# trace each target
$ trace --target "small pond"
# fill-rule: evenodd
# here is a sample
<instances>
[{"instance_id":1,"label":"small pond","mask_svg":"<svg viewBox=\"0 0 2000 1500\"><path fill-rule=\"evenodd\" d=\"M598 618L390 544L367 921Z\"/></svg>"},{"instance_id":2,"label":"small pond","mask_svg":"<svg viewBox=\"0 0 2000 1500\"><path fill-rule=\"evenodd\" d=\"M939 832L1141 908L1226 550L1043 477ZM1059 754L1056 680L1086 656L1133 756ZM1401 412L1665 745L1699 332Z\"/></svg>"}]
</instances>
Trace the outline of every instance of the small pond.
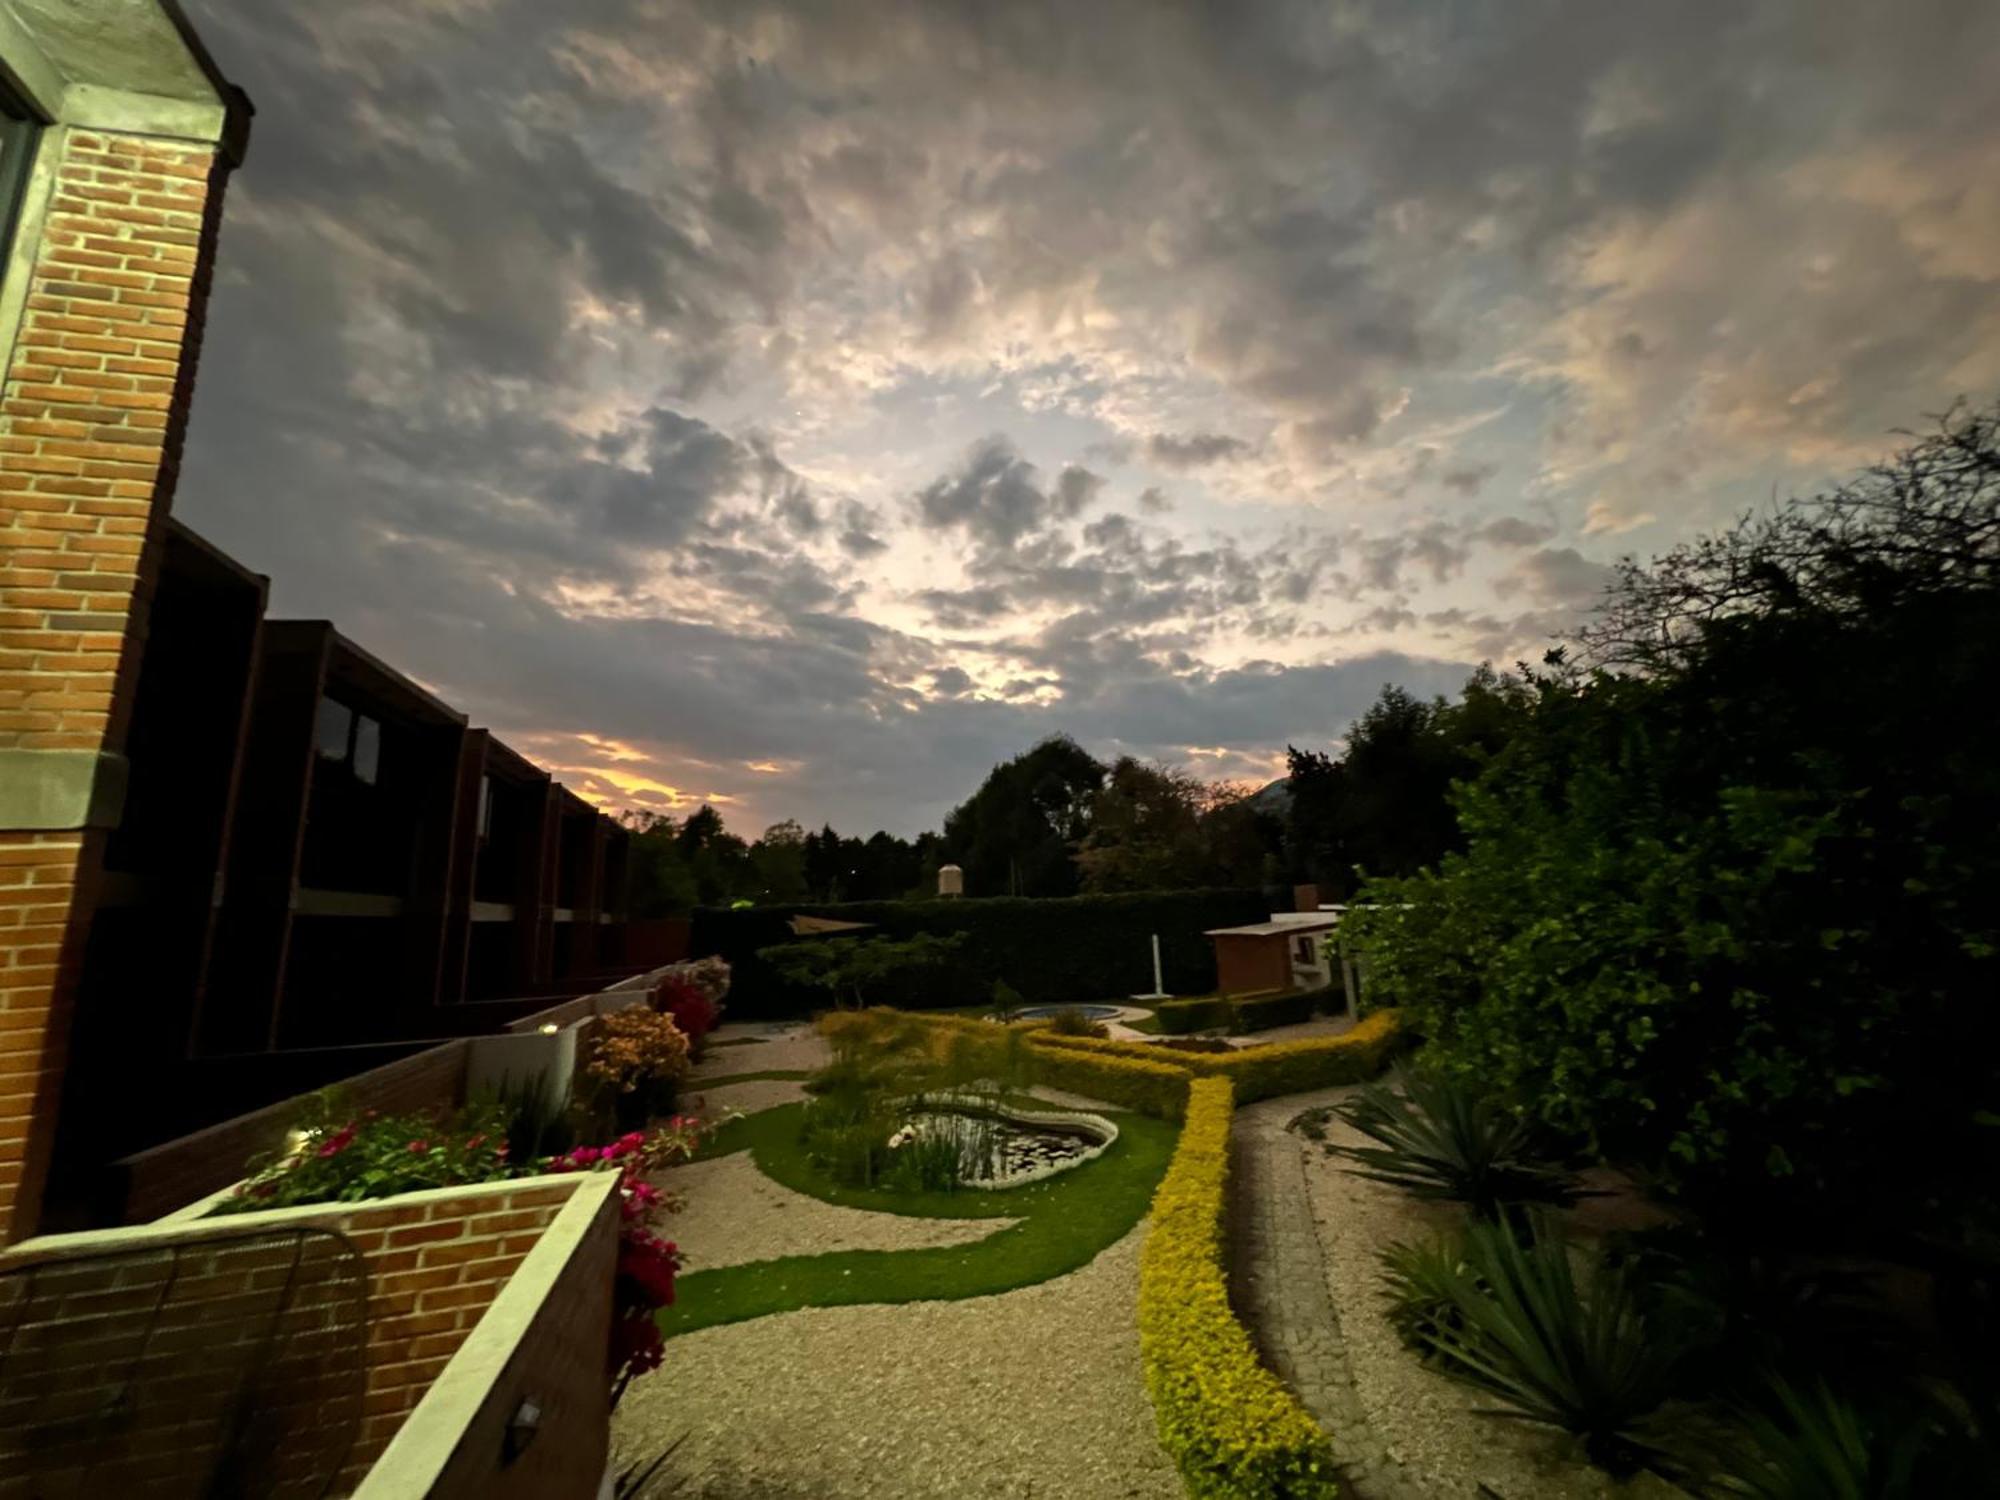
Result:
<instances>
[{"instance_id":1,"label":"small pond","mask_svg":"<svg viewBox=\"0 0 2000 1500\"><path fill-rule=\"evenodd\" d=\"M971 1108L961 1110L944 1104L924 1107L906 1117L906 1125L918 1141L955 1140L959 1145L962 1177L966 1185L987 1188L1012 1187L1039 1180L1082 1163L1102 1153L1117 1138L1117 1126L1099 1116L1078 1114L1046 1114Z\"/></svg>"},{"instance_id":2,"label":"small pond","mask_svg":"<svg viewBox=\"0 0 2000 1500\"><path fill-rule=\"evenodd\" d=\"M1067 1012L1078 1013L1090 1020L1108 1020L1117 1018L1122 1012L1119 1006L1098 1004L1064 1006L1060 1005L1042 1005L1025 1008L1012 1012L1017 1019L1043 1019Z\"/></svg>"}]
</instances>

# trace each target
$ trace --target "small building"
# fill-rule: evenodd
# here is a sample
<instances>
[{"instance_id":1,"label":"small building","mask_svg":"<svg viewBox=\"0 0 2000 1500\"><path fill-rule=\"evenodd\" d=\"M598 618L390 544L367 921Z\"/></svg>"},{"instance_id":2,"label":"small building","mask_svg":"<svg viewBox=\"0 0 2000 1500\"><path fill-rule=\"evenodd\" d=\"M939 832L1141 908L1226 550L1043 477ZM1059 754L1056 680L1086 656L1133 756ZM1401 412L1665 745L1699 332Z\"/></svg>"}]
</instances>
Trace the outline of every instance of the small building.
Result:
<instances>
[{"instance_id":1,"label":"small building","mask_svg":"<svg viewBox=\"0 0 2000 1500\"><path fill-rule=\"evenodd\" d=\"M1325 950L1325 938L1338 925L1339 913L1331 910L1273 914L1267 922L1205 931L1215 950L1219 994L1241 994L1325 988L1334 982L1334 970Z\"/></svg>"}]
</instances>

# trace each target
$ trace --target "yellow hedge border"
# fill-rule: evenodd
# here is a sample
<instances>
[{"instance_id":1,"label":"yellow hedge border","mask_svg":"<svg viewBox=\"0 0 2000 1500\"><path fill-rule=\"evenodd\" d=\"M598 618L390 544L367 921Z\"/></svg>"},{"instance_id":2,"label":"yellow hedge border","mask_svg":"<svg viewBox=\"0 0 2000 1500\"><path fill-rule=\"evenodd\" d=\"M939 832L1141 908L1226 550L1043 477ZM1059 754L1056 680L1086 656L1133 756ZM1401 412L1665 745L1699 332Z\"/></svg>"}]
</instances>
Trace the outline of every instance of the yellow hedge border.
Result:
<instances>
[{"instance_id":1,"label":"yellow hedge border","mask_svg":"<svg viewBox=\"0 0 2000 1500\"><path fill-rule=\"evenodd\" d=\"M1118 1059L1156 1064L1171 1057L1171 1066L1194 1077L1224 1077L1233 1083L1237 1102L1247 1103L1270 1097L1367 1080L1381 1071L1395 1050L1407 1040L1394 1010L1382 1010L1365 1017L1350 1030L1337 1036L1247 1046L1230 1054L1178 1052L1144 1043L1040 1033L1030 1038L1030 1051L1043 1054L1056 1050L1081 1052L1103 1061Z\"/></svg>"},{"instance_id":2,"label":"yellow hedge border","mask_svg":"<svg viewBox=\"0 0 2000 1500\"><path fill-rule=\"evenodd\" d=\"M1336 1500L1340 1493L1332 1451L1309 1413L1262 1363L1229 1305L1223 1256L1229 1137L1233 1108L1232 1086L1225 1077L1192 1080L1179 1145L1152 1204L1151 1225L1141 1255L1139 1317L1142 1363L1162 1442L1195 1500Z\"/></svg>"}]
</instances>

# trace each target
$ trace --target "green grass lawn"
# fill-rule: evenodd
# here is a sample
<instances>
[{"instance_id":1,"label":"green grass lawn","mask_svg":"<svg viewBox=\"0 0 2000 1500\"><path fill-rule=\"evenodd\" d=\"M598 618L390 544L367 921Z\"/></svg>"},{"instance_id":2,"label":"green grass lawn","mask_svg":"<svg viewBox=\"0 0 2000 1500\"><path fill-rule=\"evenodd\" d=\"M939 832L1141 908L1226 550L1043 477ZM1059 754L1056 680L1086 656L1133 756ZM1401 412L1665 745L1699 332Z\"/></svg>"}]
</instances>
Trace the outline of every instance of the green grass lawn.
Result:
<instances>
[{"instance_id":1,"label":"green grass lawn","mask_svg":"<svg viewBox=\"0 0 2000 1500\"><path fill-rule=\"evenodd\" d=\"M687 1080L684 1087L687 1092L697 1092L702 1089L760 1080L802 1080L810 1076L809 1071L776 1069L728 1074Z\"/></svg>"},{"instance_id":2,"label":"green grass lawn","mask_svg":"<svg viewBox=\"0 0 2000 1500\"><path fill-rule=\"evenodd\" d=\"M1120 1137L1101 1157L1041 1182L1011 1190L946 1194L902 1194L830 1184L809 1165L797 1140L801 1106L794 1103L732 1121L707 1142L701 1155L708 1158L748 1148L760 1170L782 1185L843 1206L937 1218L1015 1217L1021 1221L973 1244L902 1252L860 1251L789 1257L682 1276L675 1305L660 1312L660 1327L669 1336L802 1307L962 1299L1033 1285L1079 1268L1125 1235L1143 1217L1174 1148L1179 1126L1121 1112L1103 1111L1119 1125Z\"/></svg>"}]
</instances>

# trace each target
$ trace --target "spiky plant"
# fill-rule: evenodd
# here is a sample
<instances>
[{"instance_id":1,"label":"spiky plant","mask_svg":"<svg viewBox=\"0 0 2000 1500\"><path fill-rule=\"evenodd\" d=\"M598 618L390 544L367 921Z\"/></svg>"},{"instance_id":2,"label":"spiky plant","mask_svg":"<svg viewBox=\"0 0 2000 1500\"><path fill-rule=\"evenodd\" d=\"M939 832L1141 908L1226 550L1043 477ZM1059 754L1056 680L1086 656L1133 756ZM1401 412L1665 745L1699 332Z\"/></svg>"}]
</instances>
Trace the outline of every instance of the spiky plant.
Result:
<instances>
[{"instance_id":1,"label":"spiky plant","mask_svg":"<svg viewBox=\"0 0 2000 1500\"><path fill-rule=\"evenodd\" d=\"M1761 1401L1737 1408L1735 1430L1701 1450L1692 1481L1696 1491L1715 1500L1918 1500L1922 1497L1975 1493L1952 1485L1943 1469L1950 1464L1946 1434L1935 1413L1918 1408L1870 1411L1852 1403L1819 1379L1802 1388L1771 1375Z\"/></svg>"},{"instance_id":2,"label":"spiky plant","mask_svg":"<svg viewBox=\"0 0 2000 1500\"><path fill-rule=\"evenodd\" d=\"M1372 1146L1326 1146L1328 1151L1359 1163L1364 1177L1396 1186L1421 1197L1465 1202L1480 1219L1497 1219L1505 1205L1528 1203L1569 1205L1582 1195L1572 1173L1546 1158L1533 1127L1509 1112L1498 1098L1457 1078L1399 1069L1388 1081L1367 1086L1333 1109L1343 1121L1378 1143Z\"/></svg>"},{"instance_id":3,"label":"spiky plant","mask_svg":"<svg viewBox=\"0 0 2000 1500\"><path fill-rule=\"evenodd\" d=\"M1404 1344L1427 1358L1433 1353L1433 1338L1441 1328L1461 1328L1464 1322L1454 1299L1454 1290L1466 1273L1464 1236L1452 1233L1422 1243L1398 1243L1382 1251L1379 1257L1390 1305L1389 1320Z\"/></svg>"},{"instance_id":4,"label":"spiky plant","mask_svg":"<svg viewBox=\"0 0 2000 1500\"><path fill-rule=\"evenodd\" d=\"M1436 1288L1448 1299L1450 1316L1436 1317L1421 1337L1445 1371L1498 1397L1506 1405L1492 1414L1562 1429L1579 1438L1590 1461L1617 1475L1634 1472L1661 1451L1649 1435L1650 1419L1669 1395L1682 1350L1671 1331L1648 1324L1645 1295L1628 1268L1598 1261L1580 1276L1570 1249L1544 1216L1529 1225L1478 1222L1468 1227L1461 1266L1436 1269Z\"/></svg>"}]
</instances>

